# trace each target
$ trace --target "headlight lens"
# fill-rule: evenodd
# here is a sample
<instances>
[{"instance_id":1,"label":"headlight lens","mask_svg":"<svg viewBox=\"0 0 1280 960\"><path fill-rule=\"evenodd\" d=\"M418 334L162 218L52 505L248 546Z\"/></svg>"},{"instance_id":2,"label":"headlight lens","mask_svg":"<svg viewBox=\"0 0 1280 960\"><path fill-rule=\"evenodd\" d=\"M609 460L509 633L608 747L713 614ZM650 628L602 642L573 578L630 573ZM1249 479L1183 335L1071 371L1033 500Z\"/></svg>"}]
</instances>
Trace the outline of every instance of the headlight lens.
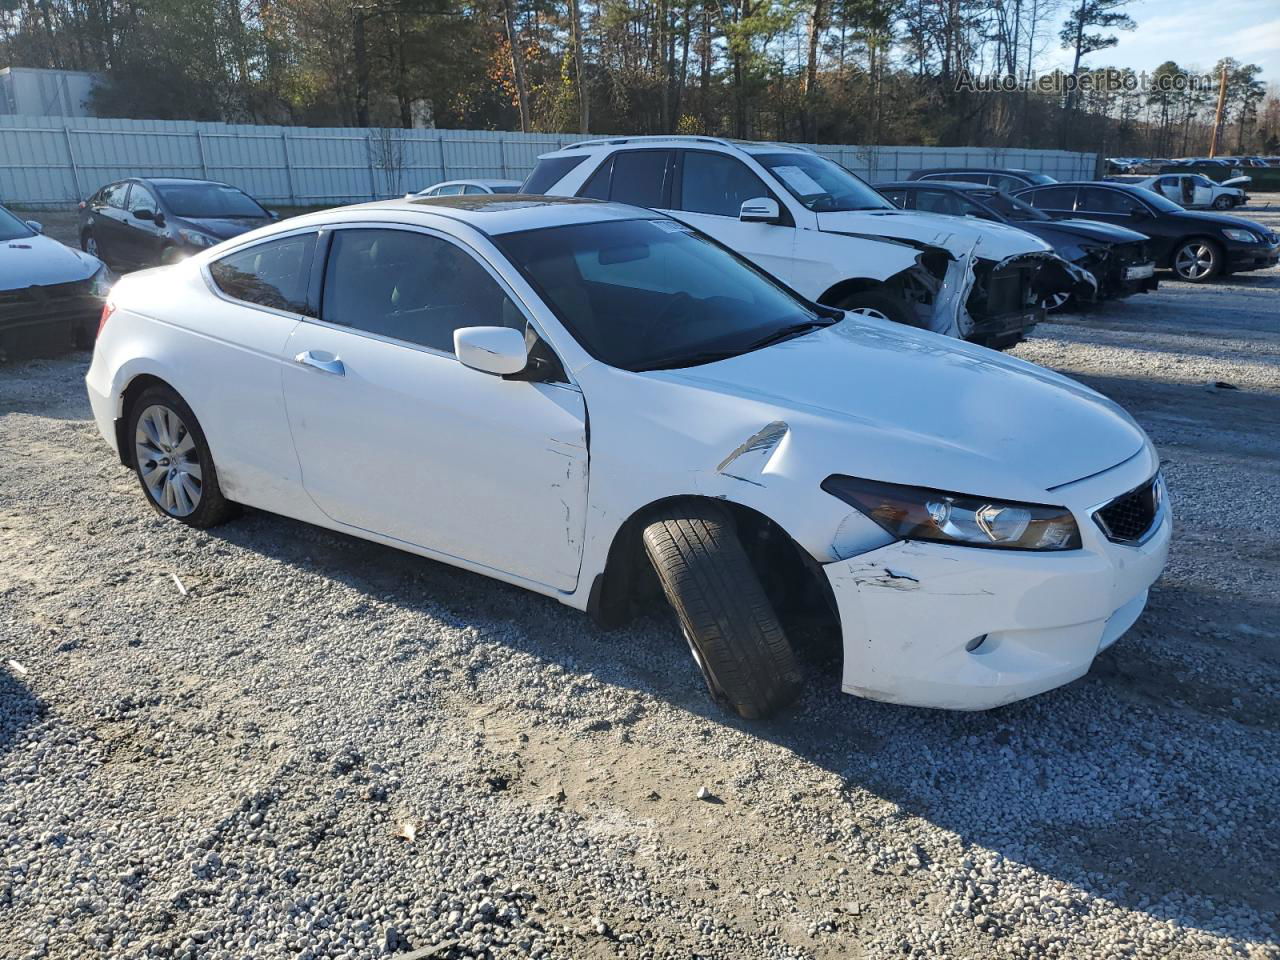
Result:
<instances>
[{"instance_id":1,"label":"headlight lens","mask_svg":"<svg viewBox=\"0 0 1280 960\"><path fill-rule=\"evenodd\" d=\"M1020 550L1061 551L1081 548L1081 540L1076 522L1070 511L1063 507L997 500L925 488L878 482L834 474L823 482L822 489L856 508L898 539L921 540L957 545Z\"/></svg>"},{"instance_id":2,"label":"headlight lens","mask_svg":"<svg viewBox=\"0 0 1280 960\"><path fill-rule=\"evenodd\" d=\"M1258 238L1250 231L1239 229L1223 229L1222 232L1227 238L1238 242L1251 243L1258 242Z\"/></svg>"},{"instance_id":3,"label":"headlight lens","mask_svg":"<svg viewBox=\"0 0 1280 960\"><path fill-rule=\"evenodd\" d=\"M90 279L90 291L93 296L105 299L116 279L107 266L104 263Z\"/></svg>"},{"instance_id":4,"label":"headlight lens","mask_svg":"<svg viewBox=\"0 0 1280 960\"><path fill-rule=\"evenodd\" d=\"M210 236L197 231L185 229L178 230L180 239L185 243L196 248L202 248L211 247L220 241Z\"/></svg>"}]
</instances>

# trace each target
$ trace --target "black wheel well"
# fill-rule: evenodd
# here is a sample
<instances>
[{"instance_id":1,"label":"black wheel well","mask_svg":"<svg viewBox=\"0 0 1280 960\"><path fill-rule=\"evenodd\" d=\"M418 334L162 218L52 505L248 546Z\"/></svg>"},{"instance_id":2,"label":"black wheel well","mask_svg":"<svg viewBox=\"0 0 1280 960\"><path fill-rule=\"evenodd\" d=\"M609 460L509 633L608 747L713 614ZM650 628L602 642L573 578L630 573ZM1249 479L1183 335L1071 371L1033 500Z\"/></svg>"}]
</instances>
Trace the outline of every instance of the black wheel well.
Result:
<instances>
[{"instance_id":1,"label":"black wheel well","mask_svg":"<svg viewBox=\"0 0 1280 960\"><path fill-rule=\"evenodd\" d=\"M115 421L117 448L121 463L130 467L134 466L130 445L127 441L127 423L130 411L136 398L149 387L158 385L173 389L170 384L158 377L148 374L140 374L132 379L127 385L122 395L121 414Z\"/></svg>"},{"instance_id":2,"label":"black wheel well","mask_svg":"<svg viewBox=\"0 0 1280 960\"><path fill-rule=\"evenodd\" d=\"M622 626L643 607L662 598L657 579L644 552L641 536L644 527L673 503L703 500L720 506L731 514L752 566L781 619L788 628L802 621L807 625L838 626L834 596L818 562L777 523L756 510L733 501L709 497L682 495L659 500L636 511L620 526L611 543L604 571L594 580L586 608L597 624L607 629Z\"/></svg>"},{"instance_id":3,"label":"black wheel well","mask_svg":"<svg viewBox=\"0 0 1280 960\"><path fill-rule=\"evenodd\" d=\"M891 293L895 292L887 282L868 278L849 278L835 284L819 296L816 302L828 306L835 306L845 298L854 294L871 291L882 290Z\"/></svg>"}]
</instances>

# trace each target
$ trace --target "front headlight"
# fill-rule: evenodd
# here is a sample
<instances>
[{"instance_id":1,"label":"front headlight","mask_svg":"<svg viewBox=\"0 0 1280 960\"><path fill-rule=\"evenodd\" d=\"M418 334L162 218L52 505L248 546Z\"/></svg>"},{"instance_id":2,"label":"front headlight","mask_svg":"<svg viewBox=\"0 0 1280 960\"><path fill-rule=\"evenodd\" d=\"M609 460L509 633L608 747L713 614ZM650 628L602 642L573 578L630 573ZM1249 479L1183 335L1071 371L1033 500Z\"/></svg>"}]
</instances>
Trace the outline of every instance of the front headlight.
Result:
<instances>
[{"instance_id":1,"label":"front headlight","mask_svg":"<svg viewBox=\"0 0 1280 960\"><path fill-rule=\"evenodd\" d=\"M1227 238L1238 242L1249 243L1259 242L1257 237L1249 231L1240 229L1223 229L1222 232Z\"/></svg>"},{"instance_id":2,"label":"front headlight","mask_svg":"<svg viewBox=\"0 0 1280 960\"><path fill-rule=\"evenodd\" d=\"M201 249L213 246L219 242L217 239L203 233L197 231L186 229L178 230L179 238L186 244Z\"/></svg>"},{"instance_id":3,"label":"front headlight","mask_svg":"<svg viewBox=\"0 0 1280 960\"><path fill-rule=\"evenodd\" d=\"M105 299L116 279L107 266L104 263L90 279L90 293L95 297Z\"/></svg>"},{"instance_id":4,"label":"front headlight","mask_svg":"<svg viewBox=\"0 0 1280 960\"><path fill-rule=\"evenodd\" d=\"M906 540L922 540L956 545L1021 550L1072 550L1082 546L1079 531L1072 513L1064 507L989 499L925 488L878 482L834 474L821 484L824 490L856 508L896 538Z\"/></svg>"}]
</instances>

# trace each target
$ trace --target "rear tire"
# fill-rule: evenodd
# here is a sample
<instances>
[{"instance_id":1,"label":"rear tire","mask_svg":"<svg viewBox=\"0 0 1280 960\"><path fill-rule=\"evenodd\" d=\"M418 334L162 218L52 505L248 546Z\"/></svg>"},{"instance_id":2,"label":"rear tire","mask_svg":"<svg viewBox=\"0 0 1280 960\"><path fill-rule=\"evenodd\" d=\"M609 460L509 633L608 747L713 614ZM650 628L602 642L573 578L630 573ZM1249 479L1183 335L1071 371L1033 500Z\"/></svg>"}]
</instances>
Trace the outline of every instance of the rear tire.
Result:
<instances>
[{"instance_id":1,"label":"rear tire","mask_svg":"<svg viewBox=\"0 0 1280 960\"><path fill-rule=\"evenodd\" d=\"M723 507L707 503L678 504L646 526L641 537L648 556L713 696L724 699L742 718L760 719L793 700L800 690L801 674L789 641L737 535L732 516Z\"/></svg>"},{"instance_id":2,"label":"rear tire","mask_svg":"<svg viewBox=\"0 0 1280 960\"><path fill-rule=\"evenodd\" d=\"M856 314L889 320L911 327L922 328L922 324L909 304L900 298L886 292L871 290L851 294L838 300L833 306Z\"/></svg>"},{"instance_id":3,"label":"rear tire","mask_svg":"<svg viewBox=\"0 0 1280 960\"><path fill-rule=\"evenodd\" d=\"M199 529L219 525L234 515L235 507L223 495L218 482L217 472L204 434L192 410L174 390L164 385L153 385L140 393L129 408L125 441L133 446L128 451L147 500L161 515Z\"/></svg>"}]
</instances>

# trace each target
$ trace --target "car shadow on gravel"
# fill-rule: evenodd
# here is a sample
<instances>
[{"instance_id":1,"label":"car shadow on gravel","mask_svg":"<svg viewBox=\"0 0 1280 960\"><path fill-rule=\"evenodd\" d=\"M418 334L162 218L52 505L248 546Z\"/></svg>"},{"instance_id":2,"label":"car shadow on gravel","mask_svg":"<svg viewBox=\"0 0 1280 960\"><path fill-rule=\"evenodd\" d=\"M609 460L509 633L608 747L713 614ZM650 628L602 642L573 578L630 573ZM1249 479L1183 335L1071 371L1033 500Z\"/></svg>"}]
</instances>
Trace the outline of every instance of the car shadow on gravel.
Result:
<instances>
[{"instance_id":1,"label":"car shadow on gravel","mask_svg":"<svg viewBox=\"0 0 1280 960\"><path fill-rule=\"evenodd\" d=\"M30 689L24 680L17 676L12 664L0 664L0 753L8 751L25 729L38 721L45 714L46 706Z\"/></svg>"},{"instance_id":2,"label":"car shadow on gravel","mask_svg":"<svg viewBox=\"0 0 1280 960\"><path fill-rule=\"evenodd\" d=\"M852 698L838 691L839 659L818 647L808 650L809 682L800 703L769 722L745 722L709 701L676 631L657 613L617 631L601 631L581 612L486 577L293 521L250 511L241 521L209 532L228 543L344 585L424 619L481 633L485 642L562 667L565 671L665 701L704 730L722 729L779 746L804 764L835 773L849 790L864 789L896 804L901 814L880 827L908 842L913 816L955 835L964 846L990 850L1126 908L1227 936L1242 935L1230 912L1264 913L1275 908L1274 891L1280 887L1280 855L1265 804L1250 803L1230 791L1253 777L1262 791L1280 782L1269 755L1224 748L1242 729L1218 700L1205 712L1160 694L1159 662L1137 653L1141 639L1164 629L1157 607L1132 633L1139 643L1112 648L1096 672L1065 688L987 713L967 714L901 707ZM599 719L624 724L635 721L583 716L583 731L598 729ZM1193 689L1193 676L1179 690Z\"/></svg>"}]
</instances>

